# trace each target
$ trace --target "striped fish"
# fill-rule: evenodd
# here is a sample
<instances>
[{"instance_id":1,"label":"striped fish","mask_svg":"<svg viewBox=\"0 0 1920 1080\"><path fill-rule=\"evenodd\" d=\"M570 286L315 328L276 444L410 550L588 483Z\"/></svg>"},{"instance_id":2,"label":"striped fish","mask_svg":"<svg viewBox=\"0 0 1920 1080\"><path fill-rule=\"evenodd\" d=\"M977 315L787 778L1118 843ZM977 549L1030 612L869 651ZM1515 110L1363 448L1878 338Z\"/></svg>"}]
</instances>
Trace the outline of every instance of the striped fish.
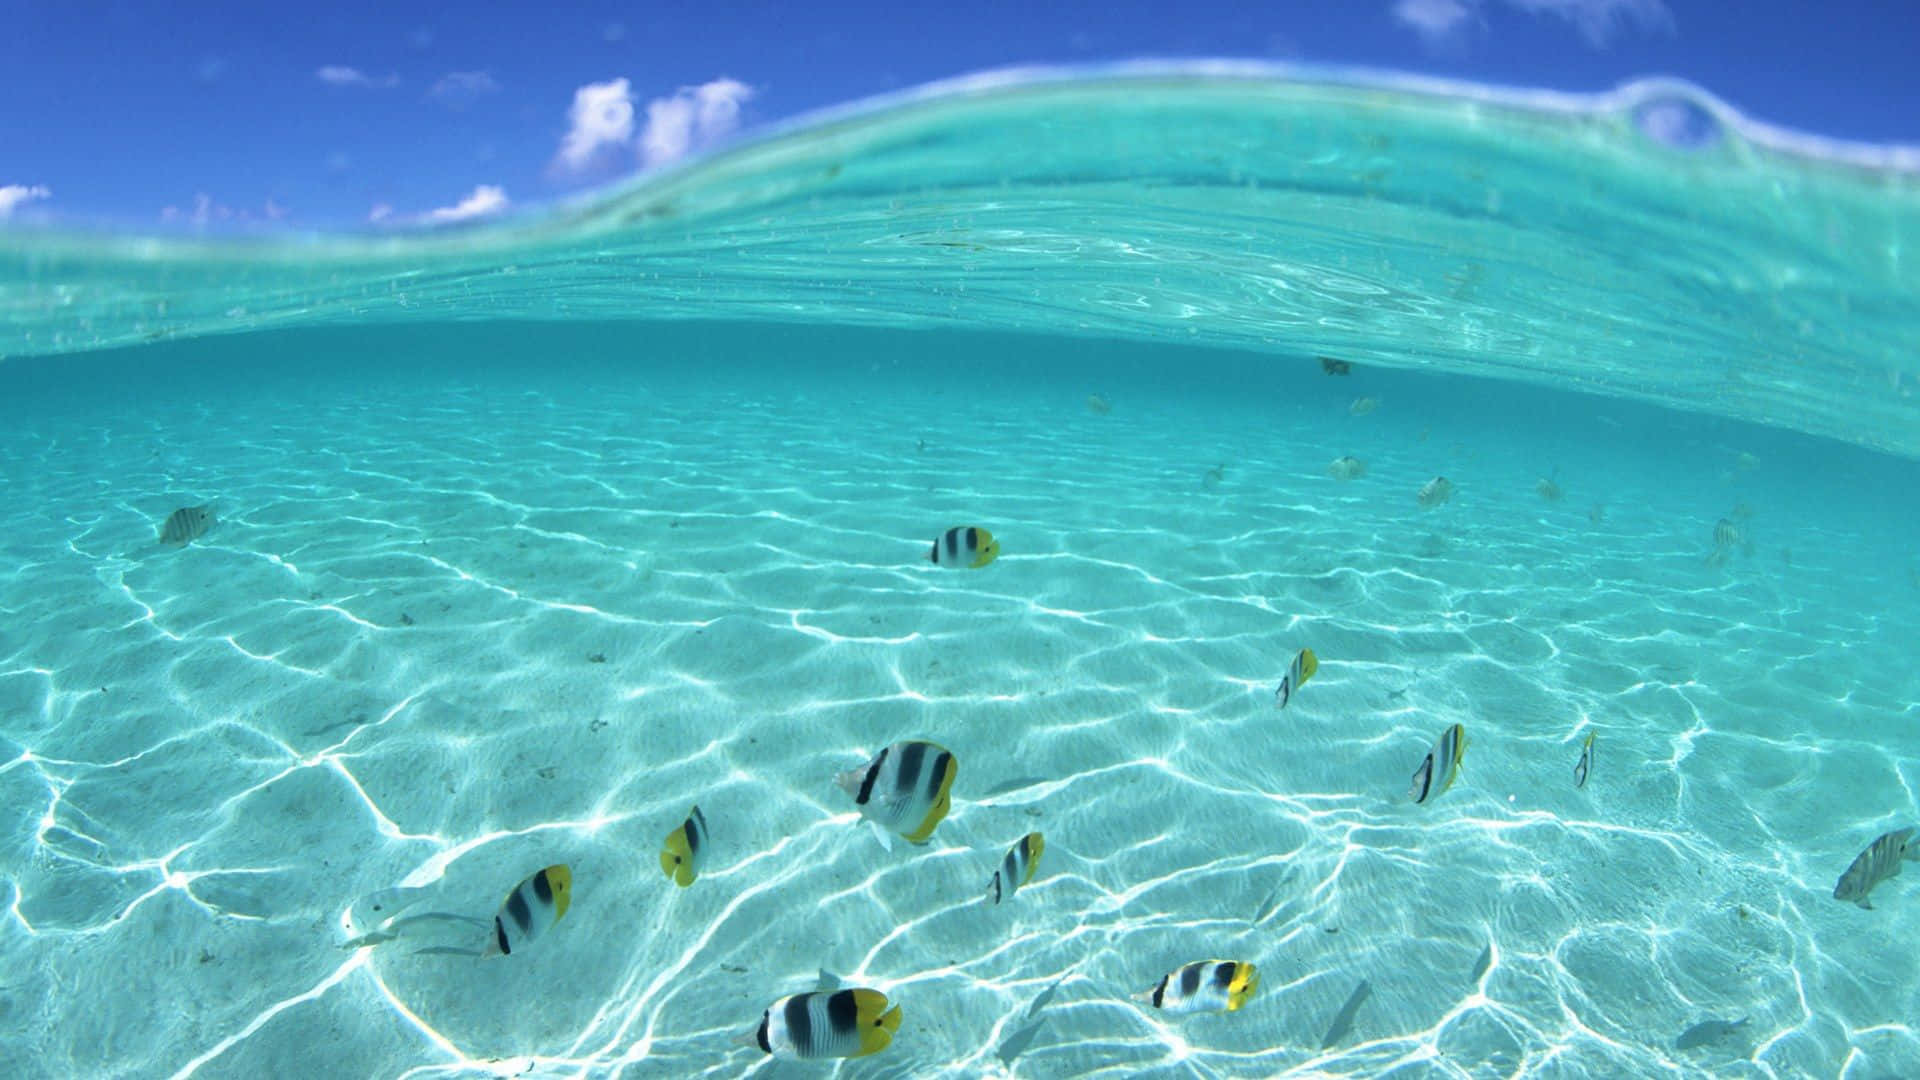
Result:
<instances>
[{"instance_id":1,"label":"striped fish","mask_svg":"<svg viewBox=\"0 0 1920 1080\"><path fill-rule=\"evenodd\" d=\"M781 998L764 1011L757 1030L736 1040L776 1057L809 1059L863 1057L886 1049L901 1024L901 1008L889 1005L887 995L877 990L858 988L800 993Z\"/></svg>"},{"instance_id":2,"label":"striped fish","mask_svg":"<svg viewBox=\"0 0 1920 1080\"><path fill-rule=\"evenodd\" d=\"M213 503L176 509L166 518L159 532L159 543L170 546L183 546L205 534L217 521Z\"/></svg>"},{"instance_id":3,"label":"striped fish","mask_svg":"<svg viewBox=\"0 0 1920 1080\"><path fill-rule=\"evenodd\" d=\"M1026 835L1008 851L989 883L985 898L987 903L1000 904L1003 899L1031 881L1044 849L1044 840L1041 833L1033 832Z\"/></svg>"},{"instance_id":4,"label":"striped fish","mask_svg":"<svg viewBox=\"0 0 1920 1080\"><path fill-rule=\"evenodd\" d=\"M519 884L507 897L493 921L494 934L485 955L509 955L533 940L556 923L565 915L570 905L571 891L571 875L568 865L555 865L544 868Z\"/></svg>"},{"instance_id":5,"label":"striped fish","mask_svg":"<svg viewBox=\"0 0 1920 1080\"><path fill-rule=\"evenodd\" d=\"M1445 792L1456 778L1460 769L1467 742L1463 726L1456 723L1443 731L1430 751L1413 774L1408 796L1416 803L1425 803Z\"/></svg>"},{"instance_id":6,"label":"striped fish","mask_svg":"<svg viewBox=\"0 0 1920 1080\"><path fill-rule=\"evenodd\" d=\"M1417 495L1417 502L1422 508L1431 509L1446 503L1453 492L1453 485L1443 476L1436 476L1423 485Z\"/></svg>"},{"instance_id":7,"label":"striped fish","mask_svg":"<svg viewBox=\"0 0 1920 1080\"><path fill-rule=\"evenodd\" d=\"M1294 659L1276 692L1274 705L1278 709L1286 709L1292 696L1317 670L1317 658L1311 649L1302 649Z\"/></svg>"},{"instance_id":8,"label":"striped fish","mask_svg":"<svg viewBox=\"0 0 1920 1080\"><path fill-rule=\"evenodd\" d=\"M1152 989L1134 996L1163 1011L1179 1014L1203 1011L1238 1011L1258 988L1259 977L1254 964L1230 961L1208 960L1188 964L1163 976Z\"/></svg>"},{"instance_id":9,"label":"striped fish","mask_svg":"<svg viewBox=\"0 0 1920 1080\"><path fill-rule=\"evenodd\" d=\"M695 804L686 820L666 836L660 859L663 872L681 887L691 886L696 877L709 841L707 825L699 807Z\"/></svg>"},{"instance_id":10,"label":"striped fish","mask_svg":"<svg viewBox=\"0 0 1920 1080\"><path fill-rule=\"evenodd\" d=\"M908 740L889 745L864 767L838 774L835 782L854 797L862 815L889 831L903 835L910 842L923 845L950 809L951 790L957 771L957 761L950 752L931 742Z\"/></svg>"},{"instance_id":11,"label":"striped fish","mask_svg":"<svg viewBox=\"0 0 1920 1080\"><path fill-rule=\"evenodd\" d=\"M986 529L970 526L956 526L948 530L934 542L927 558L937 566L964 568L981 568L992 562L999 554L1000 546Z\"/></svg>"},{"instance_id":12,"label":"striped fish","mask_svg":"<svg viewBox=\"0 0 1920 1080\"><path fill-rule=\"evenodd\" d=\"M1589 777L1593 761L1595 733L1589 733L1583 744L1582 750L1573 772L1576 789L1583 788Z\"/></svg>"},{"instance_id":13,"label":"striped fish","mask_svg":"<svg viewBox=\"0 0 1920 1080\"><path fill-rule=\"evenodd\" d=\"M1855 903L1863 909L1872 910L1868 897L1872 889L1882 882L1898 876L1904 860L1920 861L1920 845L1913 842L1914 828L1904 828L1885 833L1874 840L1853 862L1837 882L1833 895L1835 899Z\"/></svg>"}]
</instances>

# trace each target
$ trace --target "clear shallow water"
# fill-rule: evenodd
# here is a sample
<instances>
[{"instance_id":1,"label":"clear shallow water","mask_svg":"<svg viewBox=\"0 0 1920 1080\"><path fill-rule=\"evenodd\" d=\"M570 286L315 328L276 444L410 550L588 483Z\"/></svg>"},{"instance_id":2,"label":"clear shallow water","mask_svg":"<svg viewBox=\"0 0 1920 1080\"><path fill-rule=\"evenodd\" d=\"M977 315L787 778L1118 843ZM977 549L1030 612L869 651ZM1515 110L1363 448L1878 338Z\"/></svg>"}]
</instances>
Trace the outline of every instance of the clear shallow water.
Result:
<instances>
[{"instance_id":1,"label":"clear shallow water","mask_svg":"<svg viewBox=\"0 0 1920 1080\"><path fill-rule=\"evenodd\" d=\"M411 256L431 303L328 304L286 321L347 324L10 361L1 448L9 510L0 538L0 793L10 905L0 930L0 1057L41 1074L281 1073L317 1050L343 1075L535 1070L540 1075L799 1075L726 1042L822 967L887 990L907 1013L895 1047L843 1074L993 1076L1030 1003L1059 983L1016 1075L1905 1075L1920 1067L1912 1023L1920 978L1898 943L1920 917L1903 879L1881 887L1872 913L1830 899L1834 878L1877 832L1913 821L1914 462L1792 432L1612 398L1368 362L1407 345L1391 333L1299 328L1313 348L1243 352L1226 323L1189 336L1172 309L1134 317L1148 341L1103 340L1041 303L1023 334L984 335L930 322L1002 322L1013 288L941 310L932 280L885 265L861 289L818 290L776 330L704 241L677 256L700 273L668 323L607 323L572 285L601 279L606 303L634 289L625 271L485 235L433 242L512 254L532 280L479 290L454 256ZM488 916L514 881L554 860L574 866L576 909L526 954L487 963L342 946L353 901L398 884L430 888L424 907ZM831 778L902 737L934 738L960 758L954 812L927 849L881 848ZM1124 999L1177 964L1214 955L1258 962L1264 988L1241 1014L1164 1021ZM144 264L191 305L271 295L258 276L326 274L258 258ZM697 799L715 830L714 862L691 890L658 875L658 842ZM1460 721L1471 740L1461 781L1432 806L1406 803L1406 778L1443 725ZM919 561L934 532L965 521L993 527L1006 555L980 573L940 574ZM1039 879L1004 908L974 906L998 855L1032 827L1049 837ZM789 287L842 249L824 220L771 223ZM224 521L183 552L150 544L169 509L216 498ZM544 325L447 326L546 297L582 315ZM1272 684L1303 644L1324 664L1286 713L1271 709ZM1645 360L1633 352L1526 375L1584 387ZM1752 550L1710 567L1713 522L1745 505ZM1722 1046L1676 1051L1679 1033L1703 1018L1753 1019ZM1320 1049L1326 1027L1361 977L1374 988L1342 1043ZM1329 379L1311 358L1322 341L1356 341L1354 375ZM1056 255L1031 286L1069 297L1082 260ZM1596 730L1601 754L1588 789L1570 786L1579 736ZM1413 493L1435 473L1458 485L1447 506L1422 512ZM1364 457L1369 474L1344 484L1325 473L1338 454ZM1518 332L1533 316L1489 307L1490 332ZM16 278L12 296L45 295L46 272ZM1108 275L1113 288L1152 292L1138 269Z\"/></svg>"}]
</instances>

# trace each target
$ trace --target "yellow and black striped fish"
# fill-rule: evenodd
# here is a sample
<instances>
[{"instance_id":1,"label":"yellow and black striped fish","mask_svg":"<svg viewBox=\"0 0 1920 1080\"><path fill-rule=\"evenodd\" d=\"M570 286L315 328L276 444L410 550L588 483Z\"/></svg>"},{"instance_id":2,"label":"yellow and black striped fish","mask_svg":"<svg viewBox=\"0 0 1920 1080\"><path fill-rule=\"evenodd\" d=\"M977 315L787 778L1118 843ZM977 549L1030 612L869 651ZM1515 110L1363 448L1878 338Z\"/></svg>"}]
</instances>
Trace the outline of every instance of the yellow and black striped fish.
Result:
<instances>
[{"instance_id":1,"label":"yellow and black striped fish","mask_svg":"<svg viewBox=\"0 0 1920 1080\"><path fill-rule=\"evenodd\" d=\"M1135 996L1156 1008L1171 1013L1238 1011L1255 992L1260 982L1255 965L1245 962L1206 960L1187 964L1163 976L1153 988Z\"/></svg>"},{"instance_id":2,"label":"yellow and black striped fish","mask_svg":"<svg viewBox=\"0 0 1920 1080\"><path fill-rule=\"evenodd\" d=\"M1445 792L1452 784L1460 770L1467 741L1462 724L1456 723L1445 729L1414 773L1408 795L1416 803L1425 803Z\"/></svg>"},{"instance_id":3,"label":"yellow and black striped fish","mask_svg":"<svg viewBox=\"0 0 1920 1080\"><path fill-rule=\"evenodd\" d=\"M1317 658L1311 649L1302 649L1296 656L1282 680L1275 694L1275 708L1286 709L1294 693L1317 671Z\"/></svg>"},{"instance_id":4,"label":"yellow and black striped fish","mask_svg":"<svg viewBox=\"0 0 1920 1080\"><path fill-rule=\"evenodd\" d=\"M966 568L981 568L992 562L1000 552L1000 545L986 529L970 526L957 526L949 529L933 543L928 557L936 566Z\"/></svg>"},{"instance_id":5,"label":"yellow and black striped fish","mask_svg":"<svg viewBox=\"0 0 1920 1080\"><path fill-rule=\"evenodd\" d=\"M886 994L876 990L859 988L800 993L779 999L764 1011L756 1031L737 1040L780 1058L846 1058L867 1056L888 1048L901 1022L901 1008L890 1004Z\"/></svg>"},{"instance_id":6,"label":"yellow and black striped fish","mask_svg":"<svg viewBox=\"0 0 1920 1080\"><path fill-rule=\"evenodd\" d=\"M681 887L690 886L696 878L708 844L708 828L700 808L695 804L686 820L666 836L660 859L663 871Z\"/></svg>"},{"instance_id":7,"label":"yellow and black striped fish","mask_svg":"<svg viewBox=\"0 0 1920 1080\"><path fill-rule=\"evenodd\" d=\"M1574 769L1574 778L1576 789L1583 788L1588 780L1594 757L1594 751L1595 733L1590 733L1583 742L1581 754Z\"/></svg>"},{"instance_id":8,"label":"yellow and black striped fish","mask_svg":"<svg viewBox=\"0 0 1920 1080\"><path fill-rule=\"evenodd\" d=\"M516 886L503 903L494 920L494 936L486 951L487 955L510 955L554 925L569 910L571 894L571 872L567 865L553 865L540 870Z\"/></svg>"},{"instance_id":9,"label":"yellow and black striped fish","mask_svg":"<svg viewBox=\"0 0 1920 1080\"><path fill-rule=\"evenodd\" d=\"M924 844L950 809L951 790L957 771L957 761L949 751L931 742L908 740L889 745L865 766L839 774L836 783L854 797L862 815L915 844Z\"/></svg>"},{"instance_id":10,"label":"yellow and black striped fish","mask_svg":"<svg viewBox=\"0 0 1920 1080\"><path fill-rule=\"evenodd\" d=\"M176 509L166 518L159 532L159 543L171 546L183 546L205 534L217 521L213 503Z\"/></svg>"},{"instance_id":11,"label":"yellow and black striped fish","mask_svg":"<svg viewBox=\"0 0 1920 1080\"><path fill-rule=\"evenodd\" d=\"M985 898L987 903L1000 904L1003 899L1031 881L1044 849L1044 838L1040 832L1033 832L1026 835L1009 850L990 881Z\"/></svg>"}]
</instances>

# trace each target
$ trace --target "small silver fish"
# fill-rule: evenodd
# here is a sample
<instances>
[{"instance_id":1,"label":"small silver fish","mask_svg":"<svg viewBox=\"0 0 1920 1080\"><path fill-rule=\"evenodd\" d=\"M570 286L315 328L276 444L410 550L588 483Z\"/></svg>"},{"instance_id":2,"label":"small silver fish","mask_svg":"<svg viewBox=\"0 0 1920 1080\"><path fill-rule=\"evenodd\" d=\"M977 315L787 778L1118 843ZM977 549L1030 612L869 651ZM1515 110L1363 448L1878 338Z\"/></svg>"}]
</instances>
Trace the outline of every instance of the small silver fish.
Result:
<instances>
[{"instance_id":1,"label":"small silver fish","mask_svg":"<svg viewBox=\"0 0 1920 1080\"><path fill-rule=\"evenodd\" d=\"M1882 882L1898 876L1903 860L1920 861L1920 845L1913 842L1914 829L1910 827L1887 832L1875 839L1852 863L1838 880L1833 895L1835 899L1855 903L1863 909L1872 910L1868 897L1872 889Z\"/></svg>"},{"instance_id":2,"label":"small silver fish","mask_svg":"<svg viewBox=\"0 0 1920 1080\"><path fill-rule=\"evenodd\" d=\"M1540 477L1536 483L1535 490L1545 501L1559 501L1563 496L1561 489L1553 479L1546 477Z\"/></svg>"},{"instance_id":3,"label":"small silver fish","mask_svg":"<svg viewBox=\"0 0 1920 1080\"><path fill-rule=\"evenodd\" d=\"M1453 492L1453 485L1443 476L1436 476L1423 485L1417 496L1418 503L1422 508L1429 509L1435 508L1447 502Z\"/></svg>"},{"instance_id":4,"label":"small silver fish","mask_svg":"<svg viewBox=\"0 0 1920 1080\"><path fill-rule=\"evenodd\" d=\"M166 519L159 532L159 543L171 546L183 546L205 534L217 521L213 503L176 509Z\"/></svg>"},{"instance_id":5,"label":"small silver fish","mask_svg":"<svg viewBox=\"0 0 1920 1080\"><path fill-rule=\"evenodd\" d=\"M1364 461L1351 455L1347 455L1336 459L1328 466L1328 474L1337 480L1348 481L1366 475L1367 467Z\"/></svg>"},{"instance_id":6,"label":"small silver fish","mask_svg":"<svg viewBox=\"0 0 1920 1080\"><path fill-rule=\"evenodd\" d=\"M1706 1020L1689 1027L1676 1039L1675 1048L1679 1050L1687 1050L1717 1042L1733 1034L1748 1023L1750 1018L1744 1018L1732 1022L1715 1019Z\"/></svg>"}]
</instances>

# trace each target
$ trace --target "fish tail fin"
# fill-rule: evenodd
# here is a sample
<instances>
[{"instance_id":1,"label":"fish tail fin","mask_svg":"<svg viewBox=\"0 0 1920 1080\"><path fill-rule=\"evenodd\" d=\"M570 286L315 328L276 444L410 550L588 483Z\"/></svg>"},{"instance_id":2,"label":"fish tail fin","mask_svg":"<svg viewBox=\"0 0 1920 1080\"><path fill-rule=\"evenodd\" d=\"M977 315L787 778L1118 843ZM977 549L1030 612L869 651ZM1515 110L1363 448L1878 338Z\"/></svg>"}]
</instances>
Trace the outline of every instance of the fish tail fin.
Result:
<instances>
[{"instance_id":1,"label":"fish tail fin","mask_svg":"<svg viewBox=\"0 0 1920 1080\"><path fill-rule=\"evenodd\" d=\"M888 1032L897 1032L902 1021L902 1011L900 1006L895 1005L880 1018L880 1024Z\"/></svg>"},{"instance_id":2,"label":"fish tail fin","mask_svg":"<svg viewBox=\"0 0 1920 1080\"><path fill-rule=\"evenodd\" d=\"M890 1043L901 1022L901 1008L897 1004L888 1009L888 998L877 990L861 989L853 991L861 1044L858 1052L851 1056L864 1056L884 1050Z\"/></svg>"}]
</instances>

